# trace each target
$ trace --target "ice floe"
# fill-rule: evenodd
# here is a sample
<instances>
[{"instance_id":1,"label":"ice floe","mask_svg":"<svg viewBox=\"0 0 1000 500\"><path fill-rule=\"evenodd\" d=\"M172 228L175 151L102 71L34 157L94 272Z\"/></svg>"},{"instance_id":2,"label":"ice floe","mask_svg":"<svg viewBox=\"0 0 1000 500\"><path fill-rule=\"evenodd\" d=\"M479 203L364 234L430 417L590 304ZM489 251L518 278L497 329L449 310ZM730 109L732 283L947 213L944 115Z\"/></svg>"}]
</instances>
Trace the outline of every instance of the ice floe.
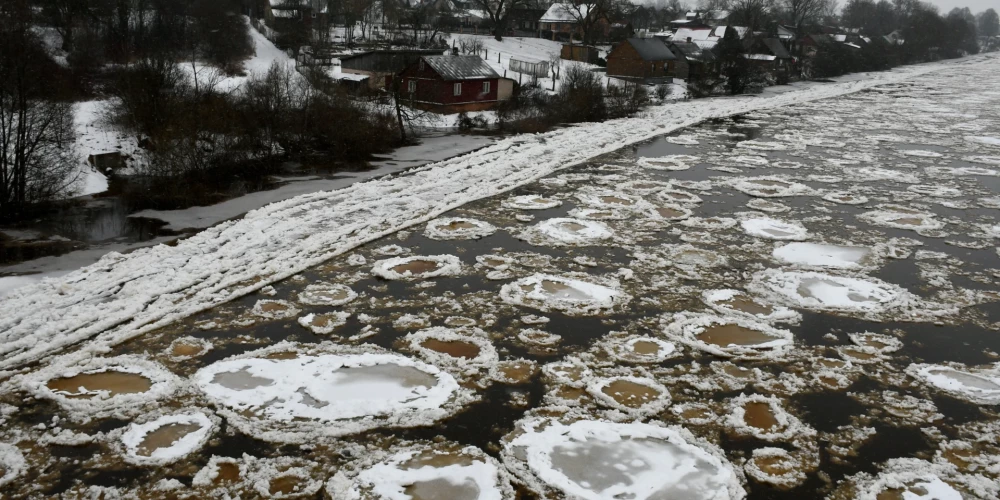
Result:
<instances>
[{"instance_id":1,"label":"ice floe","mask_svg":"<svg viewBox=\"0 0 1000 500\"><path fill-rule=\"evenodd\" d=\"M736 190L751 196L766 198L799 196L812 195L816 194L812 188L806 185L779 177L773 176L766 176L762 177L750 178L742 177L731 180L730 185Z\"/></svg>"},{"instance_id":2,"label":"ice floe","mask_svg":"<svg viewBox=\"0 0 1000 500\"><path fill-rule=\"evenodd\" d=\"M850 499L869 500L901 499L906 500L961 500L969 498L977 498L981 499L996 498L1000 491L1000 483L979 475L965 474L959 473L954 465L929 462L915 458L895 458L886 462L877 476L863 473L847 478L838 490L827 498L834 500Z\"/></svg>"},{"instance_id":3,"label":"ice floe","mask_svg":"<svg viewBox=\"0 0 1000 500\"><path fill-rule=\"evenodd\" d=\"M374 275L387 280L416 280L457 275L461 273L462 267L460 259L453 255L435 255L433 256L420 256L398 257L377 261L371 271Z\"/></svg>"},{"instance_id":4,"label":"ice floe","mask_svg":"<svg viewBox=\"0 0 1000 500\"><path fill-rule=\"evenodd\" d=\"M424 233L426 237L437 240L474 239L478 239L491 235L496 231L496 227L484 221L470 218L456 217L448 217L434 220L427 223Z\"/></svg>"},{"instance_id":5,"label":"ice floe","mask_svg":"<svg viewBox=\"0 0 1000 500\"><path fill-rule=\"evenodd\" d=\"M963 367L959 368L947 365L921 364L911 364L906 370L910 375L930 385L962 398L981 404L1000 404L1000 364L988 369L971 369Z\"/></svg>"},{"instance_id":6,"label":"ice floe","mask_svg":"<svg viewBox=\"0 0 1000 500\"><path fill-rule=\"evenodd\" d=\"M543 274L536 274L505 285L501 288L500 295L505 302L516 305L536 308L544 311L557 310L570 314L597 314L627 303L632 298L618 289L616 284L609 286L602 285L567 277L562 277Z\"/></svg>"},{"instance_id":7,"label":"ice floe","mask_svg":"<svg viewBox=\"0 0 1000 500\"><path fill-rule=\"evenodd\" d=\"M251 311L252 314L261 318L273 320L289 318L296 315L301 311L295 305L290 302L283 300L263 299L256 302Z\"/></svg>"},{"instance_id":8,"label":"ice floe","mask_svg":"<svg viewBox=\"0 0 1000 500\"><path fill-rule=\"evenodd\" d=\"M562 201L554 199L550 199L537 195L525 195L509 198L502 203L503 207L511 209L530 210L543 210L557 207L561 205Z\"/></svg>"},{"instance_id":9,"label":"ice floe","mask_svg":"<svg viewBox=\"0 0 1000 500\"><path fill-rule=\"evenodd\" d=\"M0 442L0 487L3 487L17 478L22 474L27 471L27 464L20 450L15 446L5 443Z\"/></svg>"},{"instance_id":10,"label":"ice floe","mask_svg":"<svg viewBox=\"0 0 1000 500\"><path fill-rule=\"evenodd\" d=\"M777 357L791 349L794 337L790 331L776 328L765 323L739 317L727 317L701 313L677 313L663 317L663 333L670 339L718 356L747 358L766 357Z\"/></svg>"},{"instance_id":11,"label":"ice floe","mask_svg":"<svg viewBox=\"0 0 1000 500\"><path fill-rule=\"evenodd\" d=\"M670 395L666 387L650 378L629 376L619 376L607 378L599 378L588 384L587 391L596 401L605 406L618 410L635 417L646 415L654 415L664 410L671 402Z\"/></svg>"},{"instance_id":12,"label":"ice floe","mask_svg":"<svg viewBox=\"0 0 1000 500\"><path fill-rule=\"evenodd\" d=\"M867 203L869 199L865 196L856 193L845 191L838 191L836 192L829 192L823 196L823 200L845 205L858 205Z\"/></svg>"},{"instance_id":13,"label":"ice floe","mask_svg":"<svg viewBox=\"0 0 1000 500\"><path fill-rule=\"evenodd\" d=\"M358 296L349 286L331 283L315 283L306 286L304 290L298 294L298 301L303 304L319 306L340 306L348 303L352 301Z\"/></svg>"},{"instance_id":14,"label":"ice floe","mask_svg":"<svg viewBox=\"0 0 1000 500\"><path fill-rule=\"evenodd\" d=\"M855 278L808 271L786 271L774 269L768 269L755 274L747 289L764 298L782 305L825 311L880 314L892 310L916 305L919 301L916 297L900 287L874 278Z\"/></svg>"},{"instance_id":15,"label":"ice floe","mask_svg":"<svg viewBox=\"0 0 1000 500\"><path fill-rule=\"evenodd\" d=\"M777 261L795 266L857 270L866 268L875 264L875 256L872 249L864 247L805 242L796 242L779 246L773 250L772 255Z\"/></svg>"},{"instance_id":16,"label":"ice floe","mask_svg":"<svg viewBox=\"0 0 1000 500\"><path fill-rule=\"evenodd\" d=\"M800 224L783 221L767 217L755 217L746 219L740 222L741 226L746 233L752 236L775 240L800 240L808 238L808 230Z\"/></svg>"},{"instance_id":17,"label":"ice floe","mask_svg":"<svg viewBox=\"0 0 1000 500\"><path fill-rule=\"evenodd\" d=\"M426 425L450 414L473 396L460 387L454 377L434 366L402 356L382 351L372 346L355 347L324 344L308 348L287 344L278 345L213 363L198 371L192 378L195 383L217 407L228 421L245 432L276 442L302 442L311 438L351 434L382 426L397 427Z\"/></svg>"},{"instance_id":18,"label":"ice floe","mask_svg":"<svg viewBox=\"0 0 1000 500\"><path fill-rule=\"evenodd\" d=\"M655 338L640 336L633 336L621 337L617 336L606 339L604 347L607 353L618 362L629 363L657 363L680 354L680 350L672 343Z\"/></svg>"},{"instance_id":19,"label":"ice floe","mask_svg":"<svg viewBox=\"0 0 1000 500\"><path fill-rule=\"evenodd\" d=\"M126 461L140 465L162 465L175 462L199 450L209 439L217 425L210 417L201 412L185 412L174 414L164 415L144 423L131 423L120 437L125 452Z\"/></svg>"},{"instance_id":20,"label":"ice floe","mask_svg":"<svg viewBox=\"0 0 1000 500\"><path fill-rule=\"evenodd\" d=\"M327 335L332 333L338 328L346 324L346 323L351 314L343 311L336 311L327 313L311 313L301 317L297 321L299 325L309 330L318 335Z\"/></svg>"},{"instance_id":21,"label":"ice floe","mask_svg":"<svg viewBox=\"0 0 1000 500\"><path fill-rule=\"evenodd\" d=\"M637 165L654 170L675 171L680 171L689 169L693 163L699 161L698 157L690 155L669 155L660 157L642 157L637 160Z\"/></svg>"},{"instance_id":22,"label":"ice floe","mask_svg":"<svg viewBox=\"0 0 1000 500\"><path fill-rule=\"evenodd\" d=\"M784 489L793 488L804 482L807 477L808 467L803 463L803 459L782 448L764 447L753 450L751 458L747 461L744 469L749 477L759 482L775 486Z\"/></svg>"},{"instance_id":23,"label":"ice floe","mask_svg":"<svg viewBox=\"0 0 1000 500\"><path fill-rule=\"evenodd\" d=\"M408 334L403 340L407 347L435 366L446 367L454 366L464 368L477 367L481 368L492 366L498 362L497 352L484 331L476 328L454 329L442 327L433 327Z\"/></svg>"},{"instance_id":24,"label":"ice floe","mask_svg":"<svg viewBox=\"0 0 1000 500\"><path fill-rule=\"evenodd\" d=\"M735 472L717 448L696 438L686 430L638 423L612 423L603 421L581 420L567 424L545 418L529 418L520 422L509 440L504 444L503 461L528 487L544 497L550 497L557 491L570 498L589 500L673 498L727 500L744 499L745 493Z\"/></svg>"},{"instance_id":25,"label":"ice floe","mask_svg":"<svg viewBox=\"0 0 1000 500\"><path fill-rule=\"evenodd\" d=\"M759 394L746 395L742 394L729 402L729 410L725 421L731 431L739 435L749 436L766 441L790 441L797 438L807 436L814 436L817 432L804 424L782 407L781 400L773 396L766 396Z\"/></svg>"},{"instance_id":26,"label":"ice floe","mask_svg":"<svg viewBox=\"0 0 1000 500\"><path fill-rule=\"evenodd\" d=\"M801 314L784 306L763 303L758 299L738 290L730 289L720 289L718 290L707 290L702 293L702 300L711 308L718 313L725 316L741 316L755 321L797 323L801 318Z\"/></svg>"},{"instance_id":27,"label":"ice floe","mask_svg":"<svg viewBox=\"0 0 1000 500\"><path fill-rule=\"evenodd\" d=\"M568 218L554 218L542 221L524 230L519 236L530 243L537 245L588 245L597 244L612 237L614 233L607 225L597 221L591 220Z\"/></svg>"}]
</instances>

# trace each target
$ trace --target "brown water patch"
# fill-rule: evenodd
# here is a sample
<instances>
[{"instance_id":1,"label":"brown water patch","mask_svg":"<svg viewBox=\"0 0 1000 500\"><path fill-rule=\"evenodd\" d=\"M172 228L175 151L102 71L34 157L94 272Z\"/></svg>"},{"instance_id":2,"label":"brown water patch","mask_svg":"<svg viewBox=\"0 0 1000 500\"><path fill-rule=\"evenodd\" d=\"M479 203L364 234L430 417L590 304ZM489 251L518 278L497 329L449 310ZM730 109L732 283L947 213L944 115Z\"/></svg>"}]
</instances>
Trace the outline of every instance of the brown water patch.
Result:
<instances>
[{"instance_id":1,"label":"brown water patch","mask_svg":"<svg viewBox=\"0 0 1000 500\"><path fill-rule=\"evenodd\" d=\"M846 348L841 351L841 355L848 358L861 362L870 361L875 360L879 358L878 354L866 352L861 350L856 349Z\"/></svg>"},{"instance_id":2,"label":"brown water patch","mask_svg":"<svg viewBox=\"0 0 1000 500\"><path fill-rule=\"evenodd\" d=\"M959 468L959 469L966 472L972 463L972 459L978 455L974 450L953 448L942 451L942 457Z\"/></svg>"},{"instance_id":3,"label":"brown water patch","mask_svg":"<svg viewBox=\"0 0 1000 500\"><path fill-rule=\"evenodd\" d=\"M560 386L555 392L555 394L558 398L570 401L575 401L580 400L586 397L587 393L582 389L570 386Z\"/></svg>"},{"instance_id":4,"label":"brown water patch","mask_svg":"<svg viewBox=\"0 0 1000 500\"><path fill-rule=\"evenodd\" d=\"M817 360L817 364L825 368L842 368L847 366L846 362L841 360L828 358L822 358Z\"/></svg>"},{"instance_id":5,"label":"brown water patch","mask_svg":"<svg viewBox=\"0 0 1000 500\"><path fill-rule=\"evenodd\" d=\"M248 390L271 385L275 382L267 378L254 376L244 369L232 372L221 372L216 374L211 383L217 384L229 389L236 390Z\"/></svg>"},{"instance_id":6,"label":"brown water patch","mask_svg":"<svg viewBox=\"0 0 1000 500\"><path fill-rule=\"evenodd\" d=\"M627 380L616 380L601 389L602 393L610 397L618 403L630 408L639 408L648 403L654 401L661 395L660 391L647 385Z\"/></svg>"},{"instance_id":7,"label":"brown water patch","mask_svg":"<svg viewBox=\"0 0 1000 500\"><path fill-rule=\"evenodd\" d=\"M400 467L405 470L417 469L428 466L436 468L441 468L453 465L466 466L471 466L477 461L472 457L463 453L443 452L432 451L428 450L420 453L400 464Z\"/></svg>"},{"instance_id":8,"label":"brown water patch","mask_svg":"<svg viewBox=\"0 0 1000 500\"><path fill-rule=\"evenodd\" d=\"M488 267L494 268L506 265L509 263L501 259L491 258L484 258L481 262Z\"/></svg>"},{"instance_id":9,"label":"brown water patch","mask_svg":"<svg viewBox=\"0 0 1000 500\"><path fill-rule=\"evenodd\" d=\"M428 338L421 342L420 345L425 348L434 351L448 355L455 358L472 359L477 357L481 353L481 348L474 343L462 341L450 341Z\"/></svg>"},{"instance_id":10,"label":"brown water patch","mask_svg":"<svg viewBox=\"0 0 1000 500\"><path fill-rule=\"evenodd\" d=\"M642 190L649 189L654 189L664 187L664 186L658 184L648 183L635 183L630 186L634 189L638 189ZM653 162L661 165L666 164L661 162Z\"/></svg>"},{"instance_id":11,"label":"brown water patch","mask_svg":"<svg viewBox=\"0 0 1000 500\"><path fill-rule=\"evenodd\" d=\"M503 377L516 384L525 383L531 380L534 373L534 365L530 363L516 362L501 362L499 366L499 370Z\"/></svg>"},{"instance_id":12,"label":"brown water patch","mask_svg":"<svg viewBox=\"0 0 1000 500\"><path fill-rule=\"evenodd\" d=\"M738 295L728 300L718 302L719 305L735 310L755 315L769 315L773 313L774 309L767 305L761 304L745 296Z\"/></svg>"},{"instance_id":13,"label":"brown water patch","mask_svg":"<svg viewBox=\"0 0 1000 500\"><path fill-rule=\"evenodd\" d=\"M138 445L136 453L141 456L149 457L158 449L171 447L174 443L191 433L195 432L201 429L201 425L195 424L170 423L162 426L148 433Z\"/></svg>"},{"instance_id":14,"label":"brown water patch","mask_svg":"<svg viewBox=\"0 0 1000 500\"><path fill-rule=\"evenodd\" d=\"M181 342L179 342L174 344L171 350L171 355L175 357L192 357L201 354L204 349L204 346L197 344L192 344Z\"/></svg>"},{"instance_id":15,"label":"brown water patch","mask_svg":"<svg viewBox=\"0 0 1000 500\"><path fill-rule=\"evenodd\" d=\"M686 193L672 192L664 192L663 195L672 199L680 201L690 201L694 200L694 196Z\"/></svg>"},{"instance_id":16,"label":"brown water patch","mask_svg":"<svg viewBox=\"0 0 1000 500\"><path fill-rule=\"evenodd\" d=\"M903 217L892 220L893 222L901 225L912 226L922 226L926 223L926 219L915 217Z\"/></svg>"},{"instance_id":17,"label":"brown water patch","mask_svg":"<svg viewBox=\"0 0 1000 500\"><path fill-rule=\"evenodd\" d=\"M268 301L270 302L263 302L259 304L260 310L267 313L280 312L284 312L289 310L289 305L279 302Z\"/></svg>"},{"instance_id":18,"label":"brown water patch","mask_svg":"<svg viewBox=\"0 0 1000 500\"><path fill-rule=\"evenodd\" d=\"M112 395L144 393L152 387L152 381L144 376L136 374L110 370L104 372L79 374L71 377L53 379L47 382L46 386L51 390L71 398L93 398L94 394L79 393L81 386L86 392L107 391Z\"/></svg>"},{"instance_id":19,"label":"brown water patch","mask_svg":"<svg viewBox=\"0 0 1000 500\"><path fill-rule=\"evenodd\" d=\"M684 419L691 420L705 419L713 417L714 415L712 411L706 408L700 407L689 407L680 412L680 417Z\"/></svg>"},{"instance_id":20,"label":"brown water patch","mask_svg":"<svg viewBox=\"0 0 1000 500\"><path fill-rule=\"evenodd\" d=\"M749 346L767 343L776 340L776 337L771 336L759 331L748 328L735 324L725 324L721 325L713 325L706 328L696 335L696 339L706 343L721 347L727 347L732 345L743 346Z\"/></svg>"},{"instance_id":21,"label":"brown water patch","mask_svg":"<svg viewBox=\"0 0 1000 500\"><path fill-rule=\"evenodd\" d=\"M306 482L303 478L293 475L289 475L285 476L280 476L271 480L269 484L269 491L271 495L276 495L281 494L285 495L294 493L302 490L305 485L306 487Z\"/></svg>"},{"instance_id":22,"label":"brown water patch","mask_svg":"<svg viewBox=\"0 0 1000 500\"><path fill-rule=\"evenodd\" d=\"M747 425L764 430L769 430L780 425L775 417L770 404L761 402L749 402L744 405L744 421Z\"/></svg>"},{"instance_id":23,"label":"brown water patch","mask_svg":"<svg viewBox=\"0 0 1000 500\"><path fill-rule=\"evenodd\" d=\"M600 198L603 203L616 205L627 206L635 205L634 201L619 197L613 196L602 196Z\"/></svg>"},{"instance_id":24,"label":"brown water patch","mask_svg":"<svg viewBox=\"0 0 1000 500\"><path fill-rule=\"evenodd\" d=\"M462 220L457 220L443 226L437 226L438 229L448 231L454 231L464 229L473 229L477 227L477 226L469 222Z\"/></svg>"},{"instance_id":25,"label":"brown water patch","mask_svg":"<svg viewBox=\"0 0 1000 500\"><path fill-rule=\"evenodd\" d=\"M564 222L559 225L561 228L574 233L577 233L587 228L585 225L574 222Z\"/></svg>"},{"instance_id":26,"label":"brown water patch","mask_svg":"<svg viewBox=\"0 0 1000 500\"><path fill-rule=\"evenodd\" d=\"M271 353L264 356L265 359L284 360L293 359L297 359L300 355L296 352L274 352L276 353Z\"/></svg>"},{"instance_id":27,"label":"brown water patch","mask_svg":"<svg viewBox=\"0 0 1000 500\"><path fill-rule=\"evenodd\" d=\"M216 484L239 481L240 477L240 470L237 464L229 462L217 462L218 473L213 482Z\"/></svg>"},{"instance_id":28,"label":"brown water patch","mask_svg":"<svg viewBox=\"0 0 1000 500\"><path fill-rule=\"evenodd\" d=\"M412 500L475 500L479 498L480 492L479 488L475 481L467 478L461 483L457 484L448 479L443 478L433 479L434 480L416 482L405 487L404 494L408 495Z\"/></svg>"},{"instance_id":29,"label":"brown water patch","mask_svg":"<svg viewBox=\"0 0 1000 500\"><path fill-rule=\"evenodd\" d=\"M653 356L659 353L661 346L655 342L644 340L640 340L631 344L631 348L633 352L640 355Z\"/></svg>"},{"instance_id":30,"label":"brown water patch","mask_svg":"<svg viewBox=\"0 0 1000 500\"><path fill-rule=\"evenodd\" d=\"M750 369L730 364L724 364L722 370L723 372L732 377L744 380L750 380L755 378L754 372Z\"/></svg>"},{"instance_id":31,"label":"brown water patch","mask_svg":"<svg viewBox=\"0 0 1000 500\"><path fill-rule=\"evenodd\" d=\"M749 181L751 183L764 186L788 187L792 185L787 182L775 180L761 179Z\"/></svg>"},{"instance_id":32,"label":"brown water patch","mask_svg":"<svg viewBox=\"0 0 1000 500\"><path fill-rule=\"evenodd\" d=\"M667 218L677 218L686 215L685 212L673 208L665 207L660 207L656 209L658 214L662 217Z\"/></svg>"},{"instance_id":33,"label":"brown water patch","mask_svg":"<svg viewBox=\"0 0 1000 500\"><path fill-rule=\"evenodd\" d=\"M408 272L414 275L419 275L432 272L438 269L440 266L438 262L417 259L412 261L406 262L393 267L391 270L399 274L405 274Z\"/></svg>"}]
</instances>

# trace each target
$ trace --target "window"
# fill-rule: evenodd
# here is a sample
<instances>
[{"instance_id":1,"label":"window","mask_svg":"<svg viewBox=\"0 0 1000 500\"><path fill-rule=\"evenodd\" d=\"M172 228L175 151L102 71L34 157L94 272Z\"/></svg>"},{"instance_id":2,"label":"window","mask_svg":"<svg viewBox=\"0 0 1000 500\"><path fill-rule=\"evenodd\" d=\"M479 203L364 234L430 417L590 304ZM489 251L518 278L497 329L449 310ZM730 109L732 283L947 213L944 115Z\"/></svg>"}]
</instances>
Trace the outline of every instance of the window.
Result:
<instances>
[{"instance_id":1,"label":"window","mask_svg":"<svg viewBox=\"0 0 1000 500\"><path fill-rule=\"evenodd\" d=\"M408 92L412 94L416 92L417 81L411 80L409 81L408 82Z\"/></svg>"},{"instance_id":2,"label":"window","mask_svg":"<svg viewBox=\"0 0 1000 500\"><path fill-rule=\"evenodd\" d=\"M487 81L483 83L483 92L484 94L488 94L490 91L490 83L492 82Z\"/></svg>"},{"instance_id":3,"label":"window","mask_svg":"<svg viewBox=\"0 0 1000 500\"><path fill-rule=\"evenodd\" d=\"M424 60L421 59L419 62L419 69L420 71L424 71Z\"/></svg>"},{"instance_id":4,"label":"window","mask_svg":"<svg viewBox=\"0 0 1000 500\"><path fill-rule=\"evenodd\" d=\"M655 63L652 63L651 66L651 72L655 72Z\"/></svg>"},{"instance_id":5,"label":"window","mask_svg":"<svg viewBox=\"0 0 1000 500\"><path fill-rule=\"evenodd\" d=\"M453 87L453 95L456 96L460 96L462 93L462 84L460 83L455 83Z\"/></svg>"}]
</instances>

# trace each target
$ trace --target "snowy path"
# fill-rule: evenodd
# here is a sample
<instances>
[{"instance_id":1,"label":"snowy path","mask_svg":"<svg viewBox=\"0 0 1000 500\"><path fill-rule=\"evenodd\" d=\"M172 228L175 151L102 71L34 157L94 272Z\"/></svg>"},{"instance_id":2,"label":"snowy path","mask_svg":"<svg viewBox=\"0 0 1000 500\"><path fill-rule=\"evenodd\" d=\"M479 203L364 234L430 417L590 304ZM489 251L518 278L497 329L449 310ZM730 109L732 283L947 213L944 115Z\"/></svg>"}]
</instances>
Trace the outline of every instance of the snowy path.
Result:
<instances>
[{"instance_id":1,"label":"snowy path","mask_svg":"<svg viewBox=\"0 0 1000 500\"><path fill-rule=\"evenodd\" d=\"M651 109L642 117L569 127L545 134L512 137L471 154L423 167L404 175L383 177L336 191L307 194L250 212L244 219L215 226L173 246L160 245L124 255L111 253L95 264L68 275L16 290L0 302L0 370L14 369L87 339L95 339L69 355L84 358L105 352L109 346L248 293L348 251L361 244L426 221L470 201L499 194L604 153L708 119L848 94L881 84L910 79L929 72L970 64L1000 67L1000 58L996 54L905 68L847 82L813 86L766 97L742 97L689 101Z\"/></svg>"}]
</instances>

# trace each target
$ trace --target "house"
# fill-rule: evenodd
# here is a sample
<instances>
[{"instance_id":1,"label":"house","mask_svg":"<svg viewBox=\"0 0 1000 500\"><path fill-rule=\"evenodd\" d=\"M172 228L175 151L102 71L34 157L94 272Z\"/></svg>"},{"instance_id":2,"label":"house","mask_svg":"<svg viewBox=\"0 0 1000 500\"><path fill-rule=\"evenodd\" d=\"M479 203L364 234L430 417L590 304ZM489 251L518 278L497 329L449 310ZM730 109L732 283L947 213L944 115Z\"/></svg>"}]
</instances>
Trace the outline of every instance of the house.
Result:
<instances>
[{"instance_id":1,"label":"house","mask_svg":"<svg viewBox=\"0 0 1000 500\"><path fill-rule=\"evenodd\" d=\"M508 22L509 28L515 32L524 32L532 34L537 34L541 30L540 21L548 10L544 9L539 9L527 7L516 7L511 10Z\"/></svg>"},{"instance_id":2,"label":"house","mask_svg":"<svg viewBox=\"0 0 1000 500\"><path fill-rule=\"evenodd\" d=\"M385 81L418 61L422 56L441 55L445 53L444 49L428 50L377 50L347 55L340 57L340 65L342 73L365 76L370 77L366 80L368 85L374 88L381 88ZM348 77L339 77L343 79Z\"/></svg>"},{"instance_id":3,"label":"house","mask_svg":"<svg viewBox=\"0 0 1000 500\"><path fill-rule=\"evenodd\" d=\"M599 58L600 52L596 47L587 46L578 44L563 44L560 54L561 59L587 63L592 64L596 64Z\"/></svg>"},{"instance_id":4,"label":"house","mask_svg":"<svg viewBox=\"0 0 1000 500\"><path fill-rule=\"evenodd\" d=\"M614 47L607 57L607 75L615 77L633 79L640 79L646 81L669 81L674 75L677 58L664 41L654 38L630 38Z\"/></svg>"},{"instance_id":5,"label":"house","mask_svg":"<svg viewBox=\"0 0 1000 500\"><path fill-rule=\"evenodd\" d=\"M757 38L750 46L746 57L753 65L779 77L788 77L794 65L795 60L778 38Z\"/></svg>"},{"instance_id":6,"label":"house","mask_svg":"<svg viewBox=\"0 0 1000 500\"><path fill-rule=\"evenodd\" d=\"M696 80L704 76L714 72L716 58L715 53L710 50L703 49L698 45L692 42L682 41L684 42L669 42L667 45L676 57L674 77L686 80Z\"/></svg>"},{"instance_id":7,"label":"house","mask_svg":"<svg viewBox=\"0 0 1000 500\"><path fill-rule=\"evenodd\" d=\"M508 98L513 89L513 80L502 78L478 55L460 55L454 54L447 55L421 56L417 62L409 66L398 75L401 94L415 107L443 113L453 113L484 110L494 107L500 100Z\"/></svg>"},{"instance_id":8,"label":"house","mask_svg":"<svg viewBox=\"0 0 1000 500\"><path fill-rule=\"evenodd\" d=\"M579 39L584 39L584 26L580 24L580 19L588 19L592 15L600 15L590 11L590 4L576 4L556 2L549 7L539 20L539 37L554 40L570 41L574 38ZM604 16L595 21L592 29L596 32L591 34L599 38L607 38L610 31L610 25Z\"/></svg>"},{"instance_id":9,"label":"house","mask_svg":"<svg viewBox=\"0 0 1000 500\"><path fill-rule=\"evenodd\" d=\"M325 24L328 20L328 3L320 0L267 0L264 4L264 15L265 23L270 27L280 32L287 31L302 27L310 28L314 25L320 26Z\"/></svg>"},{"instance_id":10,"label":"house","mask_svg":"<svg viewBox=\"0 0 1000 500\"><path fill-rule=\"evenodd\" d=\"M678 29L667 41L678 42L691 42L696 44L704 50L712 50L725 35L728 28L733 28L741 40L746 40L749 31L746 27L734 26L715 26L717 27L695 29L687 28Z\"/></svg>"},{"instance_id":11,"label":"house","mask_svg":"<svg viewBox=\"0 0 1000 500\"><path fill-rule=\"evenodd\" d=\"M799 51L799 56L804 57L814 57L821 46L829 45L836 43L830 35L824 34L808 34L800 37L796 45Z\"/></svg>"}]
</instances>

